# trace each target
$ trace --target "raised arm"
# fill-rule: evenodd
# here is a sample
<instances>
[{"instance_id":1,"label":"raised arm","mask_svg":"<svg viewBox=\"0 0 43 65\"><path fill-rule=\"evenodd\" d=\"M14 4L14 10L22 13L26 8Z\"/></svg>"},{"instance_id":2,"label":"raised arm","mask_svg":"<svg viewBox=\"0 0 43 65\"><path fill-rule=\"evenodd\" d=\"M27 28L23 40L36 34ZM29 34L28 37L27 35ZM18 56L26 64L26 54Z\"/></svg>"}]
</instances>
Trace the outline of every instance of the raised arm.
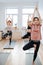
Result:
<instances>
[{"instance_id":1,"label":"raised arm","mask_svg":"<svg viewBox=\"0 0 43 65\"><path fill-rule=\"evenodd\" d=\"M37 13L35 13L37 10L38 17L40 22L41 22L41 18L40 14L38 10L38 6L36 6L32 17L32 22L34 17L34 15ZM37 16L36 15L36 17L37 17Z\"/></svg>"}]
</instances>

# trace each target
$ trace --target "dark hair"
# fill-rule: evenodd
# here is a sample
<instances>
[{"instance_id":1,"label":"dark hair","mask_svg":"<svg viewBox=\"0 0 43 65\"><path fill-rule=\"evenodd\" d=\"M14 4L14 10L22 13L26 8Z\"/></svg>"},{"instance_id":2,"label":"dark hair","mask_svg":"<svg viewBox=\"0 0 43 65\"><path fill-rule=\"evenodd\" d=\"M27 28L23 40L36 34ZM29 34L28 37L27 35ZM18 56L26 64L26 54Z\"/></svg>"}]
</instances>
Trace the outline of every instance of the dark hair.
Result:
<instances>
[{"instance_id":1,"label":"dark hair","mask_svg":"<svg viewBox=\"0 0 43 65\"><path fill-rule=\"evenodd\" d=\"M10 19L8 22L12 23L11 22Z\"/></svg>"},{"instance_id":2,"label":"dark hair","mask_svg":"<svg viewBox=\"0 0 43 65\"><path fill-rule=\"evenodd\" d=\"M8 19L7 23L11 22L10 23L12 22L9 20Z\"/></svg>"},{"instance_id":3,"label":"dark hair","mask_svg":"<svg viewBox=\"0 0 43 65\"><path fill-rule=\"evenodd\" d=\"M33 20L34 22L35 20L36 18L39 22L39 18L38 17L34 17Z\"/></svg>"}]
</instances>

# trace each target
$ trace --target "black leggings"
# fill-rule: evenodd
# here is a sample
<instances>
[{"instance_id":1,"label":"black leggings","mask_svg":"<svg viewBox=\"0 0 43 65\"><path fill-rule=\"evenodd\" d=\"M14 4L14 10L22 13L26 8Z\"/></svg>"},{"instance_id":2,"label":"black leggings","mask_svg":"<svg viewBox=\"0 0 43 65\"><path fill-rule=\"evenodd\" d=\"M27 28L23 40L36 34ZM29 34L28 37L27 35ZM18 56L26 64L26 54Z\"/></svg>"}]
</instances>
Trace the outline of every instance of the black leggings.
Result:
<instances>
[{"instance_id":1,"label":"black leggings","mask_svg":"<svg viewBox=\"0 0 43 65\"><path fill-rule=\"evenodd\" d=\"M31 33L28 33L23 36L22 39L29 38L29 41L31 40L31 37L30 37L31 36ZM30 38L29 37L30 37Z\"/></svg>"},{"instance_id":2,"label":"black leggings","mask_svg":"<svg viewBox=\"0 0 43 65\"><path fill-rule=\"evenodd\" d=\"M9 45L11 45L12 35L12 31L6 31L8 32L2 35L2 39L7 38L5 37L9 36Z\"/></svg>"},{"instance_id":3,"label":"black leggings","mask_svg":"<svg viewBox=\"0 0 43 65\"><path fill-rule=\"evenodd\" d=\"M9 39L9 45L11 45L12 35L12 31L7 31L8 34L10 38Z\"/></svg>"},{"instance_id":4,"label":"black leggings","mask_svg":"<svg viewBox=\"0 0 43 65\"><path fill-rule=\"evenodd\" d=\"M28 44L26 44L23 48L24 51L34 47L34 44L36 44L36 47L34 53L33 62L34 62L37 56L37 53L39 49L40 43L40 41L34 42L36 41L31 40Z\"/></svg>"}]
</instances>

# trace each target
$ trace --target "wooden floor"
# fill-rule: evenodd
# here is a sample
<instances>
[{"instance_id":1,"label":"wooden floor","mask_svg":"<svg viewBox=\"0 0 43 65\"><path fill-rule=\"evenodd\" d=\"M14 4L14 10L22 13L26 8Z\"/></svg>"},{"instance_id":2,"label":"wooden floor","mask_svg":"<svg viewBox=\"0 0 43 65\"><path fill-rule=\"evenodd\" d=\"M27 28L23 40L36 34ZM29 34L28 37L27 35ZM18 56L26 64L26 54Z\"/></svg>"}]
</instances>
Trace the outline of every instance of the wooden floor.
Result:
<instances>
[{"instance_id":1,"label":"wooden floor","mask_svg":"<svg viewBox=\"0 0 43 65\"><path fill-rule=\"evenodd\" d=\"M7 60L5 65L25 65L25 54L23 50L22 49L23 45L24 47L24 41L17 41L15 47L14 45L14 49L12 50L4 50L3 47L8 41L9 40L2 40L4 41L0 41L0 52L6 53L5 52L9 53L10 51L10 54ZM38 55L39 55L40 60L42 64L43 65L43 45L41 43L40 47ZM19 64L19 62L20 62L20 63Z\"/></svg>"},{"instance_id":2,"label":"wooden floor","mask_svg":"<svg viewBox=\"0 0 43 65\"><path fill-rule=\"evenodd\" d=\"M38 54L41 62L42 64L43 65L43 44L41 44L39 50L39 54Z\"/></svg>"}]
</instances>

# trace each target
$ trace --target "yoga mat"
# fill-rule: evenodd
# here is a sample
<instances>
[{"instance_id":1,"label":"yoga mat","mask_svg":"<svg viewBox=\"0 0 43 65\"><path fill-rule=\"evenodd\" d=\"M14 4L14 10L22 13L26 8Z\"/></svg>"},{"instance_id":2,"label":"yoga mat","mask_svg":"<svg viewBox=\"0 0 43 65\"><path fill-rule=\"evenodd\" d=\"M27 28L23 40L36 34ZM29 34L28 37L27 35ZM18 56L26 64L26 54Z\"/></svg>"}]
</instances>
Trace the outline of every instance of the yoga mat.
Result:
<instances>
[{"instance_id":1,"label":"yoga mat","mask_svg":"<svg viewBox=\"0 0 43 65\"><path fill-rule=\"evenodd\" d=\"M5 65L6 62L10 54L11 53L0 53L0 65Z\"/></svg>"},{"instance_id":2,"label":"yoga mat","mask_svg":"<svg viewBox=\"0 0 43 65\"><path fill-rule=\"evenodd\" d=\"M33 53L26 53L26 62L25 60L26 64L27 65L32 65L33 55ZM40 60L38 55L35 61L35 65L42 65Z\"/></svg>"},{"instance_id":3,"label":"yoga mat","mask_svg":"<svg viewBox=\"0 0 43 65\"><path fill-rule=\"evenodd\" d=\"M14 49L15 43L15 41L12 41L10 46L8 41L7 43L6 43L3 48L6 49Z\"/></svg>"}]
</instances>

